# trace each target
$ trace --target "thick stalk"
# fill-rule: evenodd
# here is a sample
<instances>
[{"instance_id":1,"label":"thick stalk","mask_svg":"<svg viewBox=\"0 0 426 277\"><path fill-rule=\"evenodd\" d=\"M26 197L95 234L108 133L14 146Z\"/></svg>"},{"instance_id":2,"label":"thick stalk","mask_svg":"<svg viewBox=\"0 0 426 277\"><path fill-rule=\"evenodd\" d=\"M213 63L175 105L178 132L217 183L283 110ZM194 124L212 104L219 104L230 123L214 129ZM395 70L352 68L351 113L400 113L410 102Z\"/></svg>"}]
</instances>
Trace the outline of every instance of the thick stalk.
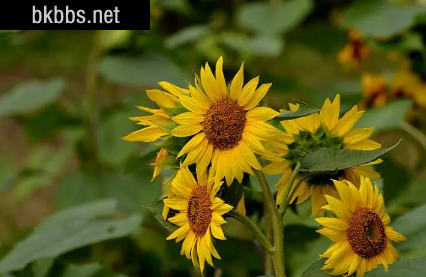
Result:
<instances>
[{"instance_id":1,"label":"thick stalk","mask_svg":"<svg viewBox=\"0 0 426 277\"><path fill-rule=\"evenodd\" d=\"M274 252L273 246L272 245L255 223L246 216L234 210L233 210L229 212L229 215L234 218L241 222L251 229L259 241L262 245L266 252L270 254Z\"/></svg>"},{"instance_id":2,"label":"thick stalk","mask_svg":"<svg viewBox=\"0 0 426 277\"><path fill-rule=\"evenodd\" d=\"M279 209L279 212L281 216L283 215L285 210L288 205L290 200L289 197L290 192L293 185L297 177L301 164L298 162L296 165L295 169L294 169L285 189L284 195Z\"/></svg>"},{"instance_id":3,"label":"thick stalk","mask_svg":"<svg viewBox=\"0 0 426 277\"><path fill-rule=\"evenodd\" d=\"M263 192L266 204L270 214L272 223L274 239L274 250L273 257L275 273L275 277L285 277L284 250L284 239L282 219L278 210L274 199L271 191L264 175L262 171L255 170L255 173Z\"/></svg>"},{"instance_id":4,"label":"thick stalk","mask_svg":"<svg viewBox=\"0 0 426 277\"><path fill-rule=\"evenodd\" d=\"M266 237L269 241L273 241L273 231L272 222L268 219L271 218L269 211L267 207L266 200L264 203L264 215L265 221ZM266 255L265 258L265 266L264 264L265 270L265 275L270 276L274 276L275 274L273 264L273 260L271 255Z\"/></svg>"}]
</instances>

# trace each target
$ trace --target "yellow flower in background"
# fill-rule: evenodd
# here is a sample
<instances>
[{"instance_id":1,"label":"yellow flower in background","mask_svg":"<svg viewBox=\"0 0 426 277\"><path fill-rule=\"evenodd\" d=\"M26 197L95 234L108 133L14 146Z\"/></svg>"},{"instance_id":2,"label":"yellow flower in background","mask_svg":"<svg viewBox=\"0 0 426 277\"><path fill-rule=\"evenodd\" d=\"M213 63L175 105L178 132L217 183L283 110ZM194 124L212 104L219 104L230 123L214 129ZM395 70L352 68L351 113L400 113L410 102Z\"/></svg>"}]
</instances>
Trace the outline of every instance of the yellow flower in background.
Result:
<instances>
[{"instance_id":1,"label":"yellow flower in background","mask_svg":"<svg viewBox=\"0 0 426 277\"><path fill-rule=\"evenodd\" d=\"M192 260L195 267L199 267L203 272L205 262L213 266L212 256L218 259L220 259L213 242L212 236L217 239L226 240L221 226L227 222L221 216L234 208L215 196L223 182L215 183L214 176L207 177L206 171L201 175L197 175L197 181L187 167L181 167L173 181L172 188L176 196L164 199L164 205L172 209L179 211L176 215L168 219L172 223L180 227L167 238L169 240L174 239L178 242L183 240L181 254Z\"/></svg>"},{"instance_id":2,"label":"yellow flower in background","mask_svg":"<svg viewBox=\"0 0 426 277\"><path fill-rule=\"evenodd\" d=\"M410 62L405 61L401 66L389 80L379 74L363 74L361 80L363 95L360 106L365 109L372 107L376 107L379 108L396 99L403 98L407 98L412 99L417 106L426 109L426 83L418 76L412 72Z\"/></svg>"},{"instance_id":3,"label":"yellow flower in background","mask_svg":"<svg viewBox=\"0 0 426 277\"><path fill-rule=\"evenodd\" d=\"M328 218L330 217L317 218L316 221L324 227L317 231L334 242L322 256L327 258L323 270L332 269L331 274L336 275L340 275L344 274L349 276L356 272L356 277L363 277L364 273L376 268L378 264L382 264L387 272L388 266L398 259L398 254L395 248L391 245L391 240L396 242L405 241L405 237L397 232L390 226L390 217L385 213L383 197L379 192L377 185L373 186L371 182L368 178L361 177L361 183L359 189L351 183L347 181L334 181L341 200L331 196L326 196L328 203L324 208L335 213L338 218Z\"/></svg>"},{"instance_id":4,"label":"yellow flower in background","mask_svg":"<svg viewBox=\"0 0 426 277\"><path fill-rule=\"evenodd\" d=\"M341 64L346 65L356 65L362 62L370 53L370 48L366 47L362 36L358 31L351 29L348 34L348 42L346 46L339 52L338 56L338 60Z\"/></svg>"},{"instance_id":5,"label":"yellow flower in background","mask_svg":"<svg viewBox=\"0 0 426 277\"><path fill-rule=\"evenodd\" d=\"M227 185L230 185L235 177L241 184L244 172L253 174L252 168L259 170L262 168L257 159L255 153L261 154L264 150L263 142L278 135L282 132L265 122L280 114L269 107L256 107L266 94L271 84L264 84L257 88L259 81L258 77L251 80L243 87L244 75L242 66L232 81L228 90L223 71L223 59L219 58L216 64L215 76L207 63L201 70L200 79L195 78L195 86L189 85L190 95L181 96L179 100L188 111L172 118L179 126L171 131L172 135L178 137L191 137L190 141L184 146L178 155L180 157L187 154L183 162L184 167L196 163L197 175L201 175L211 162L211 174L216 176L216 183L225 177Z\"/></svg>"},{"instance_id":6,"label":"yellow flower in background","mask_svg":"<svg viewBox=\"0 0 426 277\"><path fill-rule=\"evenodd\" d=\"M319 113L293 120L285 120L280 122L288 134L285 134L284 143L274 143L262 157L273 162L263 168L266 174L283 174L281 178L276 185L279 189L276 199L277 204L281 204L287 184L292 174L293 170L301 156L313 150L323 147L338 149L371 150L381 148L380 144L367 138L373 133L373 128L363 128L350 130L359 119L364 111L359 111L356 105L339 120L340 104L340 97L338 94L332 103L327 99ZM311 216L316 216L321 211L321 207L326 203L325 194L335 195L335 188L331 179L348 179L358 185L360 175L372 178L380 178L379 174L368 166L379 163L383 160L379 159L376 161L349 169L340 170L333 173L313 175L301 183L289 203L297 202L302 203L311 196L312 206L312 212ZM290 104L290 109L294 111L298 110L299 105Z\"/></svg>"},{"instance_id":7,"label":"yellow flower in background","mask_svg":"<svg viewBox=\"0 0 426 277\"><path fill-rule=\"evenodd\" d=\"M168 156L168 152L166 149L162 148L159 152L157 152L156 160L154 166L154 171L153 176L151 182L155 180L159 175L162 169L164 161L166 160Z\"/></svg>"},{"instance_id":8,"label":"yellow flower in background","mask_svg":"<svg viewBox=\"0 0 426 277\"><path fill-rule=\"evenodd\" d=\"M155 89L147 90L146 92L149 99L157 104L161 108L157 109L153 109L145 107L136 106L141 110L152 115L132 117L128 118L145 127L122 138L127 141L153 142L169 134L171 129L175 127L175 123L171 119L172 116L181 105L179 99L182 95L188 95L189 91L188 90L163 81L164 82L159 82L160 86L166 91Z\"/></svg>"}]
</instances>

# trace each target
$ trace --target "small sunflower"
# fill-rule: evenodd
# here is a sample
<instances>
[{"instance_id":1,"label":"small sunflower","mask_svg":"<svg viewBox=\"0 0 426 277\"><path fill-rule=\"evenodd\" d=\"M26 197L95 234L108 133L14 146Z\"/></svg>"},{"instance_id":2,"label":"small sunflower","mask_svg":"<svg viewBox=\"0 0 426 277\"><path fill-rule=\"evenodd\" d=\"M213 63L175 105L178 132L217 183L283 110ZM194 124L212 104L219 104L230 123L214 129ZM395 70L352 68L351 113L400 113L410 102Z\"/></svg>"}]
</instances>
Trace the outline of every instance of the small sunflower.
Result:
<instances>
[{"instance_id":1,"label":"small sunflower","mask_svg":"<svg viewBox=\"0 0 426 277\"><path fill-rule=\"evenodd\" d=\"M181 167L172 183L172 189L176 196L164 199L164 205L180 212L168 219L172 223L180 227L167 238L169 240L174 239L178 242L184 239L182 247L181 254L192 260L195 267L204 270L205 261L213 267L212 254L216 259L221 259L213 243L212 236L217 239L226 240L221 227L226 221L221 216L234 208L215 196L223 182L215 183L213 178L208 178L206 172L198 176L197 182L187 167Z\"/></svg>"},{"instance_id":2,"label":"small sunflower","mask_svg":"<svg viewBox=\"0 0 426 277\"><path fill-rule=\"evenodd\" d=\"M211 162L211 174L216 176L216 183L225 177L227 185L230 185L235 177L241 184L244 172L253 174L252 168L259 170L262 168L255 155L263 152L264 148L263 142L274 136L278 135L282 132L265 122L280 114L269 107L256 107L261 99L266 95L271 84L265 84L257 88L259 81L258 77L251 80L243 87L244 78L243 65L233 79L228 90L222 69L223 61L222 57L217 60L215 77L207 63L201 70L200 79L195 78L195 86L189 85L190 96L183 95L179 99L183 106L189 111L171 118L180 125L171 131L172 135L178 137L192 137L189 141L181 150L177 157L187 154L183 162L184 167L196 163L197 174L202 174Z\"/></svg>"},{"instance_id":3,"label":"small sunflower","mask_svg":"<svg viewBox=\"0 0 426 277\"><path fill-rule=\"evenodd\" d=\"M124 140L133 142L137 141L144 142L152 142L170 134L170 130L174 128L176 125L171 119L172 117L181 107L179 99L182 95L187 95L190 93L187 89L179 87L164 81L158 83L165 91L157 89L146 90L147 96L161 108L155 109L140 106L136 106L141 110L152 115L149 115L133 117L129 117L130 120L138 122L136 123L145 127L122 138Z\"/></svg>"},{"instance_id":4,"label":"small sunflower","mask_svg":"<svg viewBox=\"0 0 426 277\"><path fill-rule=\"evenodd\" d=\"M351 29L348 34L348 42L344 48L340 51L338 55L338 59L341 64L354 65L361 63L370 53L370 49L365 45L362 34L355 30Z\"/></svg>"},{"instance_id":5,"label":"small sunflower","mask_svg":"<svg viewBox=\"0 0 426 277\"><path fill-rule=\"evenodd\" d=\"M332 269L331 274L336 275L346 274L349 276L356 272L356 277L363 277L364 273L376 268L378 264L382 264L387 272L388 266L398 259L398 253L390 241L405 241L406 237L398 233L390 225L390 217L385 213L383 197L379 192L377 185L373 186L371 182L368 178L361 177L361 183L359 189L354 186L351 182L346 181L334 181L335 186L340 196L340 200L331 196L326 196L328 203L324 208L335 213L338 218L331 218L327 217L319 218L315 220L325 228L318 230L319 233L327 237L334 242L321 256L327 258L323 270Z\"/></svg>"},{"instance_id":6,"label":"small sunflower","mask_svg":"<svg viewBox=\"0 0 426 277\"><path fill-rule=\"evenodd\" d=\"M263 168L266 174L283 174L281 178L276 185L279 187L276 199L277 204L281 203L284 196L285 188L299 159L305 154L313 150L323 147L338 149L371 150L381 148L380 144L367 138L373 133L373 128L351 129L365 111L359 111L356 105L339 120L340 102L340 97L338 94L332 103L327 99L319 113L300 118L294 120L280 121L287 133L282 140L284 143L275 141L262 157L273 162ZM311 196L312 206L312 216L316 216L321 210L321 208L326 202L324 195L327 194L335 195L335 190L332 179L347 179L357 184L358 176L362 175L371 178L378 178L381 176L376 172L367 166L379 163L383 160L379 159L370 163L355 167L331 173L314 175L307 179L301 183L290 201L292 204L297 198L297 203L301 203ZM298 110L299 105L290 104L290 109L294 111Z\"/></svg>"}]
</instances>

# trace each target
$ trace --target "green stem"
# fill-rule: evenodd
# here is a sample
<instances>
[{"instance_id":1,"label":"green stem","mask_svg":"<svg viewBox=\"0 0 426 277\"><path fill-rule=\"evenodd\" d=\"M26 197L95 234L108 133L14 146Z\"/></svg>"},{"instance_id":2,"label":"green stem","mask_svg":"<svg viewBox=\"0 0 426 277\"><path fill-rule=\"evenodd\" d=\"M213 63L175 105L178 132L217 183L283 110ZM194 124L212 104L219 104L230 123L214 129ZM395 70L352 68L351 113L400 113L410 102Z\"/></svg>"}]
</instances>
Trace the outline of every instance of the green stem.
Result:
<instances>
[{"instance_id":1,"label":"green stem","mask_svg":"<svg viewBox=\"0 0 426 277\"><path fill-rule=\"evenodd\" d=\"M266 237L269 241L273 241L273 233L272 224L270 220L267 220L270 218L270 214L266 204L266 202L264 202L264 215L265 221ZM265 275L270 276L276 275L275 274L273 266L273 261L271 255L266 255L265 260Z\"/></svg>"},{"instance_id":2,"label":"green stem","mask_svg":"<svg viewBox=\"0 0 426 277\"><path fill-rule=\"evenodd\" d=\"M85 123L87 134L86 150L90 160L94 162L95 167L97 166L98 154L97 132L97 128L98 112L96 104L96 96L98 85L98 69L99 61L101 53L100 40L100 31L95 31L91 49L89 54L87 71L86 72L86 82L85 93L83 101L83 119Z\"/></svg>"},{"instance_id":3,"label":"green stem","mask_svg":"<svg viewBox=\"0 0 426 277\"><path fill-rule=\"evenodd\" d=\"M255 170L255 174L258 180L264 194L265 201L270 214L272 223L274 239L274 250L273 257L275 273L275 277L286 277L285 271L284 254L284 239L282 219L280 215L279 211L275 203L273 196L266 179L262 171Z\"/></svg>"},{"instance_id":4,"label":"green stem","mask_svg":"<svg viewBox=\"0 0 426 277\"><path fill-rule=\"evenodd\" d=\"M282 216L291 199L289 199L289 195L292 187L298 174L301 164L298 162L296 165L295 169L293 171L289 181L288 181L284 194L279 210L280 215Z\"/></svg>"},{"instance_id":5,"label":"green stem","mask_svg":"<svg viewBox=\"0 0 426 277\"><path fill-rule=\"evenodd\" d=\"M270 254L274 252L274 249L272 245L255 223L246 216L240 213L235 210L231 210L228 214L232 217L236 219L244 224L251 229L258 239L266 251Z\"/></svg>"}]
</instances>

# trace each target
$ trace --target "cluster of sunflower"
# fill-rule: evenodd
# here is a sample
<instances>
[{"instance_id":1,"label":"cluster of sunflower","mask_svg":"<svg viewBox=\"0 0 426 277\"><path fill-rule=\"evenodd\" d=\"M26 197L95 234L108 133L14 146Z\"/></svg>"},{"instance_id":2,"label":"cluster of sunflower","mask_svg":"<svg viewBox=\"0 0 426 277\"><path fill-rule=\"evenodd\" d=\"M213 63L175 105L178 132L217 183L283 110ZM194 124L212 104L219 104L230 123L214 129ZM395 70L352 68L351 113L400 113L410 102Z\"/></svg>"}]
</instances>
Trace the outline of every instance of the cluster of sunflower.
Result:
<instances>
[{"instance_id":1,"label":"cluster of sunflower","mask_svg":"<svg viewBox=\"0 0 426 277\"><path fill-rule=\"evenodd\" d=\"M224 217L232 211L245 216L244 195L235 208L220 197L224 186L229 186L234 182L242 183L245 175L256 175L261 183L263 174L283 174L277 184L278 190L276 197L264 190L266 200L277 211L282 211L282 205L305 202L310 196L312 204L312 215L323 228L317 231L334 242L330 248L320 256L326 258L323 269L335 275L354 274L358 277L382 264L386 268L398 258L398 253L389 241L402 241L406 238L389 227L390 217L385 213L383 198L378 189L368 178L378 178L379 174L368 166L380 163L380 158L370 163L343 170L305 176L298 172L300 158L307 153L321 147L337 149L372 150L380 148L380 144L370 139L373 128L351 129L363 113L355 106L340 118L340 98L338 94L332 102L328 98L320 111L291 120L282 120L279 128L272 125L271 120L279 118L281 112L259 105L272 84L259 85L259 77L254 78L244 85L243 65L228 85L223 74L223 59L218 59L214 75L208 64L201 68L200 77L196 76L193 85L189 84L187 89L165 82L158 83L164 90L147 90L148 97L158 105L158 109L137 107L150 115L129 118L145 126L123 138L128 141L156 142L161 149L157 155L153 179L158 176L163 166L177 164L177 171L172 177L164 204L163 217L176 226L176 230L166 239L183 241L181 254L192 260L194 266L203 271L206 262L213 267L213 257L220 259L213 239L226 240L221 226L226 223ZM286 276L278 271L283 261L274 260L276 276ZM316 217L326 210L334 213L336 217ZM283 251L275 248L284 242L274 241L275 246L266 252ZM290 113L300 109L300 104L290 104Z\"/></svg>"}]
</instances>

